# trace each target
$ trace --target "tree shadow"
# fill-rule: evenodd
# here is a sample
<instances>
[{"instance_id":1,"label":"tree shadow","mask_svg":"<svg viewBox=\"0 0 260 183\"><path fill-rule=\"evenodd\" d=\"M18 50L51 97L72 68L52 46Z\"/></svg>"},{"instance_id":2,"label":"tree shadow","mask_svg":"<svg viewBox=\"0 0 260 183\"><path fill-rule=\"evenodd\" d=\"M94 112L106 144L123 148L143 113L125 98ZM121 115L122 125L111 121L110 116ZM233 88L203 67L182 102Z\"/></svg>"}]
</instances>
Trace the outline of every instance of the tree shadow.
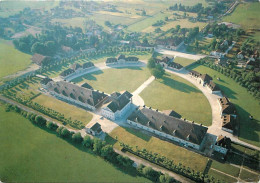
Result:
<instances>
[{"instance_id":1,"label":"tree shadow","mask_svg":"<svg viewBox=\"0 0 260 183\"><path fill-rule=\"evenodd\" d=\"M193 93L198 93L201 92L197 89L184 83L178 81L171 78L167 76L164 76L159 82L172 88L173 89L178 90L182 92L188 93L195 92Z\"/></svg>"},{"instance_id":2,"label":"tree shadow","mask_svg":"<svg viewBox=\"0 0 260 183\"><path fill-rule=\"evenodd\" d=\"M222 92L223 94L224 92L224 96L225 94L228 98L232 99L236 99L238 98L234 95L238 94L229 88L223 85L219 84L218 85L220 88Z\"/></svg>"},{"instance_id":3,"label":"tree shadow","mask_svg":"<svg viewBox=\"0 0 260 183\"><path fill-rule=\"evenodd\" d=\"M105 73L101 70L96 71L91 73L88 73L82 76L76 78L70 81L73 82L78 83L83 81L85 80L89 80L96 81L97 79L95 75L99 75Z\"/></svg>"}]
</instances>

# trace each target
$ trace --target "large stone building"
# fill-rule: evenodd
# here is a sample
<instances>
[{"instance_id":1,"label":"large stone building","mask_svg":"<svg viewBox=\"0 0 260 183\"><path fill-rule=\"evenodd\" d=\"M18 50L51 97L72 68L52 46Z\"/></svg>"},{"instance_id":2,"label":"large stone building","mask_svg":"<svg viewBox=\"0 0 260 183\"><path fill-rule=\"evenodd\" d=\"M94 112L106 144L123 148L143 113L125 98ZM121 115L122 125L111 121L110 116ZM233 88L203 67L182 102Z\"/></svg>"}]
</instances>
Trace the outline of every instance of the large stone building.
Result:
<instances>
[{"instance_id":1,"label":"large stone building","mask_svg":"<svg viewBox=\"0 0 260 183\"><path fill-rule=\"evenodd\" d=\"M89 70L89 69L94 67L94 64L91 62L87 62L82 65L81 65L77 63L74 64L70 66L71 67L63 71L60 75L60 77L65 80L66 80L70 77L82 74Z\"/></svg>"},{"instance_id":2,"label":"large stone building","mask_svg":"<svg viewBox=\"0 0 260 183\"><path fill-rule=\"evenodd\" d=\"M205 141L205 137L208 128L204 126L195 123L180 119L174 117L152 109L145 106L135 111L128 117L127 122L131 125L145 130L155 134L159 136L176 142L182 145L196 149L200 151Z\"/></svg>"},{"instance_id":3,"label":"large stone building","mask_svg":"<svg viewBox=\"0 0 260 183\"><path fill-rule=\"evenodd\" d=\"M137 63L139 60L139 58L135 57L126 57L126 56L121 54L121 55L118 56L118 58L110 57L112 58L107 58L106 63L106 65L118 64L133 63Z\"/></svg>"},{"instance_id":4,"label":"large stone building","mask_svg":"<svg viewBox=\"0 0 260 183\"><path fill-rule=\"evenodd\" d=\"M124 116L129 109L130 109L132 101L132 94L127 91L126 91L122 93L123 94L116 92L112 93L107 101L103 104L101 112L102 116L112 120L116 120L119 119Z\"/></svg>"},{"instance_id":5,"label":"large stone building","mask_svg":"<svg viewBox=\"0 0 260 183\"><path fill-rule=\"evenodd\" d=\"M101 92L94 90L78 86L78 85L63 81L56 82L52 81L51 81L47 83L45 88L47 89L50 94L57 98L76 105L92 110L94 110L99 107L107 100L108 96L103 92Z\"/></svg>"}]
</instances>

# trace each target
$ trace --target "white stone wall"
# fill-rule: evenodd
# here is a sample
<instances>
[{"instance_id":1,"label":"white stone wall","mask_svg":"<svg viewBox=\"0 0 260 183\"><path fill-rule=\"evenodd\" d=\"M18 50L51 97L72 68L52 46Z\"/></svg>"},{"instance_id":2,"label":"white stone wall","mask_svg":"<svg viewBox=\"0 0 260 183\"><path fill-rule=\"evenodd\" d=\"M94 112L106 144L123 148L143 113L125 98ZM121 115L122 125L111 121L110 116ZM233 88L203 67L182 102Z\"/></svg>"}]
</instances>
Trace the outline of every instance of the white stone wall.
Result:
<instances>
[{"instance_id":1,"label":"white stone wall","mask_svg":"<svg viewBox=\"0 0 260 183\"><path fill-rule=\"evenodd\" d=\"M173 136L159 131L140 124L132 121L131 120L127 120L127 123L133 126L143 129L160 136L166 138L170 140L172 140L181 144L184 145L191 147L198 150L200 149L200 146L184 140Z\"/></svg>"},{"instance_id":2,"label":"white stone wall","mask_svg":"<svg viewBox=\"0 0 260 183\"><path fill-rule=\"evenodd\" d=\"M114 113L107 108L108 107L102 108L101 113L101 115L105 117L106 118L113 120L115 120L120 118L124 116L125 114L129 109L131 105L131 100L121 111L117 111Z\"/></svg>"},{"instance_id":3,"label":"white stone wall","mask_svg":"<svg viewBox=\"0 0 260 183\"><path fill-rule=\"evenodd\" d=\"M226 131L233 134L233 130L222 127L222 130Z\"/></svg>"},{"instance_id":4,"label":"white stone wall","mask_svg":"<svg viewBox=\"0 0 260 183\"><path fill-rule=\"evenodd\" d=\"M79 75L79 76L83 74L87 71L93 68L95 66L91 66L93 67L85 68L86 69L81 68L72 73L71 74L64 77L60 77L65 80L69 80L70 77L75 77L73 76Z\"/></svg>"}]
</instances>

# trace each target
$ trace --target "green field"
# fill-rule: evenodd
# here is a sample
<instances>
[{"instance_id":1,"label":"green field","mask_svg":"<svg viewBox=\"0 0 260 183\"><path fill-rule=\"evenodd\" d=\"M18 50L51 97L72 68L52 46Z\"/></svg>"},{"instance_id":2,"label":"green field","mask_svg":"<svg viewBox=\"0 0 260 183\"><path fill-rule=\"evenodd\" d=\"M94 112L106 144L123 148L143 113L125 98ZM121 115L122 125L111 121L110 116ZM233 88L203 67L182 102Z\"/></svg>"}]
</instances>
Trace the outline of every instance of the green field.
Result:
<instances>
[{"instance_id":1,"label":"green field","mask_svg":"<svg viewBox=\"0 0 260 183\"><path fill-rule=\"evenodd\" d=\"M65 118L70 118L73 120L78 120L82 122L84 126L88 124L88 122L90 122L92 118L93 117L91 113L87 112L87 111L59 100L53 97L48 96L44 95L41 95L37 97L32 101L39 103L39 104L52 109L63 114L64 114ZM72 128L71 126L70 128Z\"/></svg>"},{"instance_id":2,"label":"green field","mask_svg":"<svg viewBox=\"0 0 260 183\"><path fill-rule=\"evenodd\" d=\"M126 128L118 127L112 131L106 138L106 141L114 145L114 147L121 149L118 140L127 144L135 148L137 145L139 149L140 149L144 148L149 151L163 155L168 158L174 160L175 164L181 163L185 166L187 166L197 171L199 171L203 172L207 163L207 158L203 156L186 149L155 137L147 135L137 130L130 128ZM117 136L118 142L115 138Z\"/></svg>"},{"instance_id":3,"label":"green field","mask_svg":"<svg viewBox=\"0 0 260 183\"><path fill-rule=\"evenodd\" d=\"M252 173L244 169L242 169L240 176L241 179L248 182L258 182L259 180L259 174L255 173Z\"/></svg>"},{"instance_id":4,"label":"green field","mask_svg":"<svg viewBox=\"0 0 260 183\"><path fill-rule=\"evenodd\" d=\"M97 71L77 78L71 81L77 83L81 83L86 82L90 84L94 89L106 92L107 93L111 93L115 91L120 91L129 90L127 91L132 92L135 90L145 81L149 78L150 74L149 70L147 68L135 67L130 67L126 68L114 68Z\"/></svg>"},{"instance_id":5,"label":"green field","mask_svg":"<svg viewBox=\"0 0 260 183\"><path fill-rule=\"evenodd\" d=\"M105 62L108 57L117 57L120 55L117 53L110 53L108 54L104 54L96 56L94 56L89 58L77 60L75 63L79 63L81 64L86 62L89 61L93 62L94 64L99 63ZM43 75L47 75L52 78L53 77L57 77L60 73L68 68L69 68L72 63L67 63L60 65L53 68L49 71L48 71ZM139 58L141 60L147 60L151 57L151 53L149 52L135 51L137 52L123 52L119 54L123 54L127 56L135 56Z\"/></svg>"},{"instance_id":6,"label":"green field","mask_svg":"<svg viewBox=\"0 0 260 183\"><path fill-rule=\"evenodd\" d=\"M206 73L213 77L213 81L219 86L224 93L236 107L237 113L239 117L239 123L240 127L239 134L239 139L247 142L257 146L259 147L260 146L259 141L260 132L259 128L260 122L260 115L259 111L260 105L258 101L251 95L249 94L245 88L241 86L232 79L216 71L205 66L199 65L197 64L192 66L188 69L192 69L201 73L204 74ZM250 120L248 116L250 115L254 116L254 120ZM219 77L220 81L216 79Z\"/></svg>"},{"instance_id":7,"label":"green field","mask_svg":"<svg viewBox=\"0 0 260 183\"><path fill-rule=\"evenodd\" d=\"M221 173L214 170L210 169L209 174L210 175L220 180L222 180L229 183L233 183L237 182L237 179L235 179L231 177Z\"/></svg>"},{"instance_id":8,"label":"green field","mask_svg":"<svg viewBox=\"0 0 260 183\"><path fill-rule=\"evenodd\" d=\"M158 79L154 81L145 89L143 91L140 95L144 100L146 105L156 109L162 110L173 110L180 114L184 118L194 121L197 123L201 123L207 126L211 125L212 116L211 115L211 109L210 105L208 101L201 91L192 84L185 80L177 76L166 73L168 74L161 79Z\"/></svg>"},{"instance_id":9,"label":"green field","mask_svg":"<svg viewBox=\"0 0 260 183\"><path fill-rule=\"evenodd\" d=\"M31 55L26 54L21 52L14 48L14 47L10 42L0 39L0 80L2 80L5 76L16 73L16 72L26 69L31 63L31 59L30 61Z\"/></svg>"},{"instance_id":10,"label":"green field","mask_svg":"<svg viewBox=\"0 0 260 183\"><path fill-rule=\"evenodd\" d=\"M238 167L233 166L226 163L222 163L215 161L214 160L211 167L218 170L230 175L236 177L238 177L240 170Z\"/></svg>"},{"instance_id":11,"label":"green field","mask_svg":"<svg viewBox=\"0 0 260 183\"><path fill-rule=\"evenodd\" d=\"M260 23L259 25L260 19L260 14L259 10L260 8L260 4L259 2L255 2L253 3L247 3L239 4L236 8L234 12L232 14L225 17L224 17L223 21L231 22L233 23L240 24L243 28L247 29L251 28L258 29L260 28Z\"/></svg>"},{"instance_id":12,"label":"green field","mask_svg":"<svg viewBox=\"0 0 260 183\"><path fill-rule=\"evenodd\" d=\"M124 171L115 167L109 163L80 147L75 147L62 139L35 126L30 121L15 113L5 113L2 106L0 107L0 150L0 160L1 164L0 169L0 180L4 182L149 182L149 180L138 176L133 173L124 173Z\"/></svg>"},{"instance_id":13,"label":"green field","mask_svg":"<svg viewBox=\"0 0 260 183\"><path fill-rule=\"evenodd\" d=\"M174 60L175 63L179 63L180 64L184 67L185 67L197 61L195 60L189 59L180 57L176 57Z\"/></svg>"}]
</instances>

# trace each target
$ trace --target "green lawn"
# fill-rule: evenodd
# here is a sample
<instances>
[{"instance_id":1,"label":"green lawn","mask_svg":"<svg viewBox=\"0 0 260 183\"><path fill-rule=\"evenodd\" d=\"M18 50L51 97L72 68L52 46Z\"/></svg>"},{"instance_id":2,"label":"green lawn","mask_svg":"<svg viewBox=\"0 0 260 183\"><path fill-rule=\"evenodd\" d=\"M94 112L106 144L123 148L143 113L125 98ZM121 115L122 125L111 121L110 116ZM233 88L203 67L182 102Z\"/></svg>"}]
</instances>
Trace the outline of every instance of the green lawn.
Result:
<instances>
[{"instance_id":1,"label":"green lawn","mask_svg":"<svg viewBox=\"0 0 260 183\"><path fill-rule=\"evenodd\" d=\"M144 148L155 153L155 152L165 156L166 157L173 160L176 164L181 163L186 166L188 166L194 170L203 172L207 163L207 157L198 154L186 149L155 137L147 135L138 130L137 130L130 128L126 128L118 127L112 131L106 138L106 141L115 145L113 146L119 149L120 149L120 145L119 144L115 138L117 136L118 141L120 141L130 145L135 149L136 145L140 149Z\"/></svg>"},{"instance_id":2,"label":"green lawn","mask_svg":"<svg viewBox=\"0 0 260 183\"><path fill-rule=\"evenodd\" d=\"M150 74L149 70L147 68L137 67L130 67L126 68L114 68L97 71L77 78L73 80L72 81L72 82L79 83L87 82L88 83L95 89L106 92L107 93L111 93L115 91L119 91L128 90L129 92L133 92L135 90L145 81L149 78Z\"/></svg>"},{"instance_id":3,"label":"green lawn","mask_svg":"<svg viewBox=\"0 0 260 183\"><path fill-rule=\"evenodd\" d=\"M184 118L194 121L198 123L201 123L207 126L211 125L212 118L211 113L211 109L210 105L208 101L201 91L194 86L194 85L187 81L177 76L166 73L168 74L161 79L158 79L154 81L145 89L143 91L140 95L144 100L146 105L156 109L162 110L173 110L180 114Z\"/></svg>"},{"instance_id":4,"label":"green lawn","mask_svg":"<svg viewBox=\"0 0 260 183\"><path fill-rule=\"evenodd\" d=\"M38 103L44 106L52 109L63 114L66 118L70 118L73 120L78 120L82 122L84 126L88 124L88 122L90 122L93 116L92 115L92 114L83 109L77 107L69 104L65 102L59 100L53 97L47 96L42 94L34 99L33 101ZM72 128L71 126L70 128Z\"/></svg>"},{"instance_id":5,"label":"green lawn","mask_svg":"<svg viewBox=\"0 0 260 183\"><path fill-rule=\"evenodd\" d=\"M4 79L2 78L8 75L13 74L21 70L23 70L27 68L31 63L31 55L26 54L19 51L12 46L12 44L7 41L0 39L0 80Z\"/></svg>"},{"instance_id":6,"label":"green lawn","mask_svg":"<svg viewBox=\"0 0 260 183\"><path fill-rule=\"evenodd\" d=\"M244 169L242 169L242 171L240 175L240 178L245 181L250 182L258 182L259 180L259 174L255 173L252 173Z\"/></svg>"},{"instance_id":7,"label":"green lawn","mask_svg":"<svg viewBox=\"0 0 260 183\"><path fill-rule=\"evenodd\" d=\"M250 28L259 29L260 27L259 23L260 21L260 14L259 10L260 8L260 4L259 2L256 2L252 3L247 3L239 4L236 8L234 12L232 14L225 17L224 17L223 21L231 22L233 23L240 24L243 28L247 29Z\"/></svg>"},{"instance_id":8,"label":"green lawn","mask_svg":"<svg viewBox=\"0 0 260 183\"><path fill-rule=\"evenodd\" d=\"M260 115L259 110L260 106L259 101L256 100L253 96L249 94L245 88L241 86L232 79L216 71L205 66L199 65L197 64L192 66L189 68L197 71L201 73L206 73L213 77L213 81L218 84L218 85L224 93L231 101L236 107L237 113L239 117L240 130L239 131L239 139L247 142L257 146L259 147L260 146L259 141L260 132L259 128L260 122ZM254 117L254 120L250 120L248 116L251 115ZM219 77L220 81L217 80L217 77Z\"/></svg>"},{"instance_id":9,"label":"green lawn","mask_svg":"<svg viewBox=\"0 0 260 183\"><path fill-rule=\"evenodd\" d=\"M180 57L176 57L174 60L174 62L181 64L184 68L185 67L197 61L195 60L189 59Z\"/></svg>"},{"instance_id":10,"label":"green lawn","mask_svg":"<svg viewBox=\"0 0 260 183\"><path fill-rule=\"evenodd\" d=\"M117 57L120 55L116 53L110 53L108 54L104 54L88 58L84 59L77 60L75 63L79 63L81 64L86 62L89 61L93 62L94 64L99 63L105 62L108 57ZM56 77L63 71L70 67L71 63L65 63L65 64L57 66L52 69L44 74L44 75L48 75L50 77ZM148 60L151 56L152 54L149 52L145 52L138 51L134 52L123 52L119 54L123 54L127 56L135 56L139 58L141 60Z\"/></svg>"},{"instance_id":11,"label":"green lawn","mask_svg":"<svg viewBox=\"0 0 260 183\"><path fill-rule=\"evenodd\" d=\"M226 163L221 163L213 160L212 166L211 167L218 170L226 173L227 174L231 175L235 177L238 177L240 169L237 167L230 165Z\"/></svg>"},{"instance_id":12,"label":"green lawn","mask_svg":"<svg viewBox=\"0 0 260 183\"><path fill-rule=\"evenodd\" d=\"M124 171L113 166L102 159L83 149L74 147L74 146L53 134L47 132L33 125L28 120L17 114L4 112L3 107L0 106L0 150L0 160L1 164L0 169L0 180L4 182L149 182L149 180L138 176L133 173L124 173Z\"/></svg>"},{"instance_id":13,"label":"green lawn","mask_svg":"<svg viewBox=\"0 0 260 183\"><path fill-rule=\"evenodd\" d=\"M214 170L210 169L209 174L210 175L220 180L222 180L229 183L233 183L237 182L237 180L231 177L221 173Z\"/></svg>"}]
</instances>

